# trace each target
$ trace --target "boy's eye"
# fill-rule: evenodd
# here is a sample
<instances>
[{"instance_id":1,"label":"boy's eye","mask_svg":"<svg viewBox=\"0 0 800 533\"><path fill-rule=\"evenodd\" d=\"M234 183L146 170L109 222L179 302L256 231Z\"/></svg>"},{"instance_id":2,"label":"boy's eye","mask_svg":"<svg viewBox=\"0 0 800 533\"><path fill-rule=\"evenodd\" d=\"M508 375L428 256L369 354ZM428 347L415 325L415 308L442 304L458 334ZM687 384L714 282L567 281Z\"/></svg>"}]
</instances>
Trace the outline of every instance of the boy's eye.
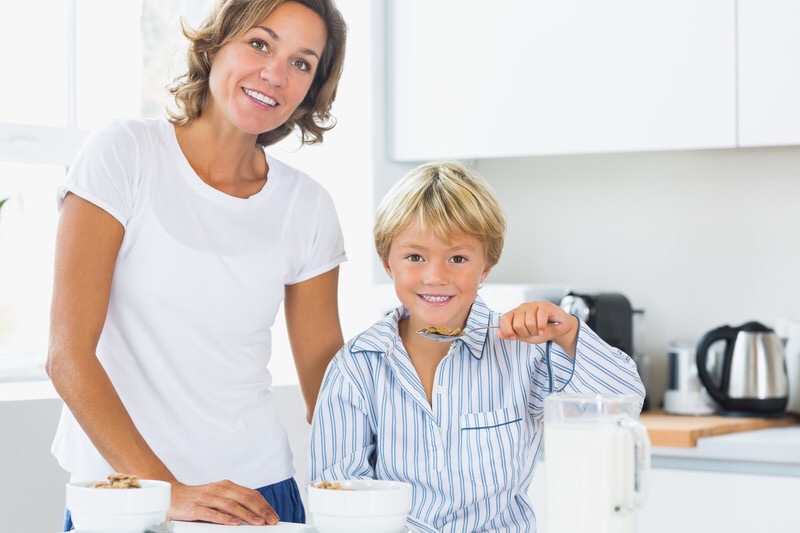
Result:
<instances>
[{"instance_id":1,"label":"boy's eye","mask_svg":"<svg viewBox=\"0 0 800 533\"><path fill-rule=\"evenodd\" d=\"M451 261L455 263L463 263L467 261L467 258L463 256L453 256L455 257L451 258Z\"/></svg>"},{"instance_id":2,"label":"boy's eye","mask_svg":"<svg viewBox=\"0 0 800 533\"><path fill-rule=\"evenodd\" d=\"M407 260L409 260L411 262L419 262L423 260L421 256L417 254L411 254L407 256Z\"/></svg>"}]
</instances>

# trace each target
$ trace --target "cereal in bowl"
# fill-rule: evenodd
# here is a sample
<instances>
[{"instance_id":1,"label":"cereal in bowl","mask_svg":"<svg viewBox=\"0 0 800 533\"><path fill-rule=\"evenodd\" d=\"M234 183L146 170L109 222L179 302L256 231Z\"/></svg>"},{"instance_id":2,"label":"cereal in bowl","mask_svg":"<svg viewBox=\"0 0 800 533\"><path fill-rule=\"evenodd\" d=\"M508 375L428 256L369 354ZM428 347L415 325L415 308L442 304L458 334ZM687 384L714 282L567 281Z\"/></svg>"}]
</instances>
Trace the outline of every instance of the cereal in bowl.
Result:
<instances>
[{"instance_id":1,"label":"cereal in bowl","mask_svg":"<svg viewBox=\"0 0 800 533\"><path fill-rule=\"evenodd\" d=\"M324 480L316 484L312 483L311 482L311 486L316 488L334 490L348 490L343 487L339 482L332 482Z\"/></svg>"},{"instance_id":2,"label":"cereal in bowl","mask_svg":"<svg viewBox=\"0 0 800 533\"><path fill-rule=\"evenodd\" d=\"M128 474L114 473L109 475L107 481L98 481L92 486L95 488L113 488L118 489L141 488L141 484L136 476Z\"/></svg>"}]
</instances>

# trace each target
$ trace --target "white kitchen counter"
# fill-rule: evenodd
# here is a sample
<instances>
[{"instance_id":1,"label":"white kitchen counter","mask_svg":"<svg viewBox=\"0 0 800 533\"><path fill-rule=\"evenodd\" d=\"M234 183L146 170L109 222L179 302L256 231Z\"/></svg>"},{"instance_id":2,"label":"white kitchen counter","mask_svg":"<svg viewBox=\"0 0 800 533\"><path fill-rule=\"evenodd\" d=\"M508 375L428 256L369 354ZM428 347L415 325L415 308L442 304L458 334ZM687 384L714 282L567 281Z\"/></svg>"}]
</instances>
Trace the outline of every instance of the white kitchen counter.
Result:
<instances>
[{"instance_id":1,"label":"white kitchen counter","mask_svg":"<svg viewBox=\"0 0 800 533\"><path fill-rule=\"evenodd\" d=\"M189 522L180 522L176 521L174 524L174 533L231 533L235 532L244 533L255 533L259 532L268 533L311 533L315 531L312 525L281 522L273 526L226 526L213 524Z\"/></svg>"},{"instance_id":2,"label":"white kitchen counter","mask_svg":"<svg viewBox=\"0 0 800 533\"><path fill-rule=\"evenodd\" d=\"M4 401L8 402L49 399L57 399L58 395L49 379L40 379L42 380L11 382L0 382L0 402Z\"/></svg>"},{"instance_id":3,"label":"white kitchen counter","mask_svg":"<svg viewBox=\"0 0 800 533\"><path fill-rule=\"evenodd\" d=\"M185 522L174 521L174 533L231 533L235 532L244 533L314 533L316 531L312 525L281 522L273 526L251 526L247 525L235 526L229 526L205 523Z\"/></svg>"},{"instance_id":4,"label":"white kitchen counter","mask_svg":"<svg viewBox=\"0 0 800 533\"><path fill-rule=\"evenodd\" d=\"M657 446L652 448L652 463L654 468L664 468L759 474L800 477L800 426L789 427L765 429L710 437L700 438L694 448L684 448Z\"/></svg>"},{"instance_id":5,"label":"white kitchen counter","mask_svg":"<svg viewBox=\"0 0 800 533\"><path fill-rule=\"evenodd\" d=\"M695 447L653 447L648 501L638 517L637 533L701 533L714 532L735 533L774 532L800 532L800 514L796 509L797 494L800 494L800 426L779 427L700 438Z\"/></svg>"}]
</instances>

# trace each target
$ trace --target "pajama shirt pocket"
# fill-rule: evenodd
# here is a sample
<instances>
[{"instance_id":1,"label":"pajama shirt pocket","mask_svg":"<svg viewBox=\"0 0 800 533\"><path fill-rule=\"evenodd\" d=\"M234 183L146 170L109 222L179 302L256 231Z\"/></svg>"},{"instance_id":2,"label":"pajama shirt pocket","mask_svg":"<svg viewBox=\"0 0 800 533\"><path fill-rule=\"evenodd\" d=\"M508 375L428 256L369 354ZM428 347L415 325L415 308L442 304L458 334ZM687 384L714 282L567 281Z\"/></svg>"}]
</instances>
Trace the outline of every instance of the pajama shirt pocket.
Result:
<instances>
[{"instance_id":1,"label":"pajama shirt pocket","mask_svg":"<svg viewBox=\"0 0 800 533\"><path fill-rule=\"evenodd\" d=\"M512 482L522 454L520 448L522 444L522 417L515 406L494 411L464 414L460 420L460 443L459 456L462 472L478 485L493 486L504 486Z\"/></svg>"}]
</instances>

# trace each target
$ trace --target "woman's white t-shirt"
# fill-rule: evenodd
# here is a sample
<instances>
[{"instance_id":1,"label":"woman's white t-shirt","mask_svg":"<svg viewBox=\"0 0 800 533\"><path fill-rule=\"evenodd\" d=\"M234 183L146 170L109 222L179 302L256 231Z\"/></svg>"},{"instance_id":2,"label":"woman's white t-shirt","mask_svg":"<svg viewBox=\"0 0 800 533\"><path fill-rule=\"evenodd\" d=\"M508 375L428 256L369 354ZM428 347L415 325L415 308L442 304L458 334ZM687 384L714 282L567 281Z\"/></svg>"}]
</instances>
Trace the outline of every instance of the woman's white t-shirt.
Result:
<instances>
[{"instance_id":1,"label":"woman's white t-shirt","mask_svg":"<svg viewBox=\"0 0 800 533\"><path fill-rule=\"evenodd\" d=\"M345 260L342 232L331 197L322 186L303 173L267 155L268 179L260 193L246 199L232 197L207 185L195 174L179 147L172 124L162 119L119 120L91 136L75 160L59 198L71 192L93 203L115 217L126 229L116 264L106 322L96 352L140 433L180 482L198 484L228 479L253 489L290 478L294 473L288 440L277 413L270 387L271 327L284 296L285 285L298 283L333 269ZM53 446L53 453L74 479L102 479L112 471L65 406Z\"/></svg>"}]
</instances>

